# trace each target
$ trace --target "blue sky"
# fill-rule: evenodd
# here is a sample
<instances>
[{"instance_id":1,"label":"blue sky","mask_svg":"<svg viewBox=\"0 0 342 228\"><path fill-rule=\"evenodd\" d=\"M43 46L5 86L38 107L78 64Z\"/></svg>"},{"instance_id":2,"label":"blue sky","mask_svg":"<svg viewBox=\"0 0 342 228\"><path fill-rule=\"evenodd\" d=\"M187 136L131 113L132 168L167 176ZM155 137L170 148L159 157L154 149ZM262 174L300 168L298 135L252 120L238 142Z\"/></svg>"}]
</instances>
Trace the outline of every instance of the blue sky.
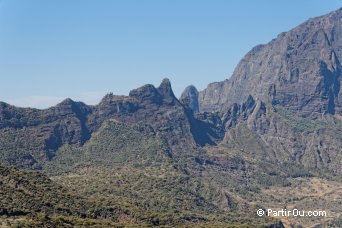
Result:
<instances>
[{"instance_id":1,"label":"blue sky","mask_svg":"<svg viewBox=\"0 0 342 228\"><path fill-rule=\"evenodd\" d=\"M292 28L310 18L328 13L342 6L342 0L260 0L256 1L248 0L120 0L60 0L56 1L36 0L0 0L0 100L19 106L45 108L55 104L67 97L77 100L81 100L89 104L96 104L108 91L120 95L127 95L130 90L147 83L158 85L164 77L169 77L177 97L187 85L193 84L201 91L209 83L229 78L238 62L254 45L266 43L279 34Z\"/></svg>"}]
</instances>

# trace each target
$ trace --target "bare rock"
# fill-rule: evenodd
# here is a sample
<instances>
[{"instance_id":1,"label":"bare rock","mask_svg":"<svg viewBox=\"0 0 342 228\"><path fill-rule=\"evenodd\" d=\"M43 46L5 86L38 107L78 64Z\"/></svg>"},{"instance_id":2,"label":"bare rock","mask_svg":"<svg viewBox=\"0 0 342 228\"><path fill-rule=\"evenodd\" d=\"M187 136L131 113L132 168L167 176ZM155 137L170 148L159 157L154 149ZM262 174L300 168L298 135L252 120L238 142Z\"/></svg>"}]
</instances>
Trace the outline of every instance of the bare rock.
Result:
<instances>
[{"instance_id":1,"label":"bare rock","mask_svg":"<svg viewBox=\"0 0 342 228\"><path fill-rule=\"evenodd\" d=\"M318 118L325 114L342 115L342 91L340 88L342 77L341 69L342 49L342 8L324 16L311 19L286 33L282 33L275 39L265 45L259 45L252 49L239 63L230 79L220 82L209 84L207 88L199 94L200 111L221 111L235 103L240 104L244 102L247 98L250 95L263 101L275 104L279 104L303 117Z\"/></svg>"}]
</instances>

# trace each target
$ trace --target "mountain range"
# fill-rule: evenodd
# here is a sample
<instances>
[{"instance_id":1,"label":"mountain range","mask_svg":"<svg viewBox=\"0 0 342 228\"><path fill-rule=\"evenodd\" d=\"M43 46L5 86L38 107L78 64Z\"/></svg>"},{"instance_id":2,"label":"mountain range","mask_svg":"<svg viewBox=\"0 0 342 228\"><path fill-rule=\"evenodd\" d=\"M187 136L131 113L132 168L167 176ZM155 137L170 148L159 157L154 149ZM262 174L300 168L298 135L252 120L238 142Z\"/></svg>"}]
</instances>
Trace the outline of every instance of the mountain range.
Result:
<instances>
[{"instance_id":1,"label":"mountain range","mask_svg":"<svg viewBox=\"0 0 342 228\"><path fill-rule=\"evenodd\" d=\"M5 226L31 226L53 227L57 226L140 227L293 227L303 225L311 227L340 227L342 223L342 93L341 85L342 75L342 8L323 16L313 18L287 32L282 33L265 45L258 45L244 56L229 79L209 84L203 91L199 91L193 86L188 86L179 99L175 97L169 79L164 79L159 86L145 85L130 92L128 96L117 96L109 93L96 105L88 105L68 99L48 109L19 108L0 101L0 196L0 225ZM258 217L255 211L268 208L296 208L304 210L327 210L328 217Z\"/></svg>"}]
</instances>

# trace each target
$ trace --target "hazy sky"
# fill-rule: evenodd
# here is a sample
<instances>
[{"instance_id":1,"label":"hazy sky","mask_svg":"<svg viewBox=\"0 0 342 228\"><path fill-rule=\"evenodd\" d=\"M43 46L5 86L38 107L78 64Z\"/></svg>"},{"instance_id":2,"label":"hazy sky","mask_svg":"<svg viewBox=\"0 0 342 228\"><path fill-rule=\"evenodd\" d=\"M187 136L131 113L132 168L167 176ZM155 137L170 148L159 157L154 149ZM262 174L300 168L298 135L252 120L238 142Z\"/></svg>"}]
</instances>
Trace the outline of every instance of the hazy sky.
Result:
<instances>
[{"instance_id":1,"label":"hazy sky","mask_svg":"<svg viewBox=\"0 0 342 228\"><path fill-rule=\"evenodd\" d=\"M187 85L193 84L200 90L204 89L208 83L229 78L239 60L255 45L268 42L280 33L288 30L312 17L323 15L342 6L342 0L205 0L95 0L91 1L81 0L0 0L0 100L19 106L44 108L55 104L67 97L77 100L81 100L89 104L96 104L108 91L120 95L127 95L130 90L147 83L158 85L164 77L169 77L177 97Z\"/></svg>"}]
</instances>

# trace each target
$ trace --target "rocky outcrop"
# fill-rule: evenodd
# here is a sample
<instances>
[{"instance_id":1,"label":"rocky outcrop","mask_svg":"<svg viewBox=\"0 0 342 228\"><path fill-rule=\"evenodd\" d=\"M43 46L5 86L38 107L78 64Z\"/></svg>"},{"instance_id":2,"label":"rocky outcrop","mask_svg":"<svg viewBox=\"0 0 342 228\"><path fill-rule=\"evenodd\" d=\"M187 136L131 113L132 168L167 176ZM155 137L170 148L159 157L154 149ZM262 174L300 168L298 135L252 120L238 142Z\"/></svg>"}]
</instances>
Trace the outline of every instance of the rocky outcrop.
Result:
<instances>
[{"instance_id":1,"label":"rocky outcrop","mask_svg":"<svg viewBox=\"0 0 342 228\"><path fill-rule=\"evenodd\" d=\"M199 106L200 112L213 112L218 113L225 129L225 136L221 144L229 147L235 147L262 160L267 160L281 164L286 163L303 165L310 168L322 168L341 173L341 140L339 136L341 131L342 103L342 91L340 87L342 78L341 65L342 51L342 8L336 11L323 16L311 19L288 32L280 34L277 38L264 45L259 45L254 48L240 61L231 78L224 81L209 84L207 88L199 93Z\"/></svg>"},{"instance_id":2,"label":"rocky outcrop","mask_svg":"<svg viewBox=\"0 0 342 228\"><path fill-rule=\"evenodd\" d=\"M164 79L158 88L151 85L145 85L130 92L128 96L118 96L108 93L97 106L88 106L81 102L77 102L67 99L55 106L44 110L25 108L19 108L0 102L0 154L1 160L8 164L28 168L40 168L39 164L52 158L60 147L66 144L81 145L85 143L98 128L106 121L110 119L129 124L141 126L150 133L162 138L169 149L169 156L174 157L180 157L192 153L197 154L197 145L212 145L217 143L224 137L223 129L218 123L214 124L204 118L197 118L190 109L179 102L172 90L169 79Z\"/></svg>"},{"instance_id":3,"label":"rocky outcrop","mask_svg":"<svg viewBox=\"0 0 342 228\"><path fill-rule=\"evenodd\" d=\"M53 157L56 150L63 144L74 144L81 145L90 138L90 131L87 125L87 116L91 113L91 108L80 102L75 102L70 99L66 99L54 107L48 109L42 110L27 108L18 108L1 102L0 113L0 133L1 137L0 144L0 152L2 160L8 163L22 167L32 167L39 168L39 165L36 167L37 161L47 160Z\"/></svg>"},{"instance_id":4,"label":"rocky outcrop","mask_svg":"<svg viewBox=\"0 0 342 228\"><path fill-rule=\"evenodd\" d=\"M255 47L243 58L235 70L231 79L210 84L207 89L199 93L194 86L187 87L179 100L174 96L169 79L164 79L159 86L145 85L130 92L128 96L118 96L108 93L98 105L90 106L67 99L54 107L43 110L15 107L5 103L0 103L0 151L1 161L21 167L38 168L40 163L51 159L59 148L64 144L83 145L105 121L110 120L136 126L141 130L160 138L168 148L168 155L176 160L180 160L185 157L196 157L203 146L219 144L249 152L256 155L260 154L260 159L269 159L273 162L293 162L316 168L325 168L342 173L340 158L342 144L339 136L341 132L342 93L340 87L341 80L342 36L342 8L327 15L309 20L301 25L286 33L282 33L268 44Z\"/></svg>"},{"instance_id":5,"label":"rocky outcrop","mask_svg":"<svg viewBox=\"0 0 342 228\"><path fill-rule=\"evenodd\" d=\"M242 104L250 94L256 99L275 104L281 105L292 111L298 115L314 119L326 114L338 115L342 115L342 91L340 87L342 76L341 72L342 46L342 8L336 11L321 17L311 19L288 32L282 33L275 39L265 45L259 45L252 49L239 63L230 79L220 82L209 84L207 88L199 93L199 101L200 111L221 111L232 106L235 103Z\"/></svg>"},{"instance_id":6,"label":"rocky outcrop","mask_svg":"<svg viewBox=\"0 0 342 228\"><path fill-rule=\"evenodd\" d=\"M180 101L183 105L191 109L194 113L198 113L199 111L198 96L199 94L196 88L192 85L186 87L182 94L181 93Z\"/></svg>"},{"instance_id":7,"label":"rocky outcrop","mask_svg":"<svg viewBox=\"0 0 342 228\"><path fill-rule=\"evenodd\" d=\"M261 117L261 115L266 113L266 107L264 103L260 101L255 101L253 97L252 96L248 96L247 100L241 104L234 103L224 114L222 117L222 119L226 129L229 129L236 126L239 121L245 121L251 116L256 119L257 118Z\"/></svg>"},{"instance_id":8,"label":"rocky outcrop","mask_svg":"<svg viewBox=\"0 0 342 228\"><path fill-rule=\"evenodd\" d=\"M301 165L306 168L313 169L322 169L331 171L335 173L342 173L341 165L342 149L342 140L341 136L342 128L342 122L333 117L319 120L311 120L307 118L299 117L290 112L280 105L268 105L259 100L254 100L253 96L249 96L246 101L241 104L234 103L223 115L221 119L225 130L225 135L220 145L224 147L239 149L241 153L255 158L260 161L267 161L281 165Z\"/></svg>"},{"instance_id":9,"label":"rocky outcrop","mask_svg":"<svg viewBox=\"0 0 342 228\"><path fill-rule=\"evenodd\" d=\"M216 144L223 136L218 127L195 117L188 107L183 105L175 96L172 90L171 84L168 79L164 79L157 88L152 85L145 85L130 92L128 97L122 97L119 99L115 96L108 99L105 106L102 101L99 106L95 106L93 113L89 118L97 120L97 125L101 124L105 119L112 118L126 123L147 125L152 128L156 135L160 136L164 139L170 150L169 156L177 157L192 153L196 153L197 149L197 145ZM129 112L108 112L105 110L112 109L112 105L116 105L124 100L132 107Z\"/></svg>"}]
</instances>

